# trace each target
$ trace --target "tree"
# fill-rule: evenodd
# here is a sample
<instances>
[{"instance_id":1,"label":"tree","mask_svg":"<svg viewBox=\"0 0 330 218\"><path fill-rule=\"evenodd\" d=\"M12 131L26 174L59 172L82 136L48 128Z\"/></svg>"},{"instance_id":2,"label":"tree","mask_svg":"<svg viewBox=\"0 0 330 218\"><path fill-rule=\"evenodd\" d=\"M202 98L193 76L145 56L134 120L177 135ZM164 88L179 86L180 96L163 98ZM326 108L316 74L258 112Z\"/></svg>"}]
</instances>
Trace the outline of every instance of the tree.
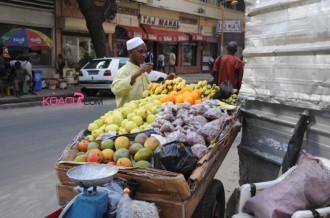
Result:
<instances>
[{"instance_id":1,"label":"tree","mask_svg":"<svg viewBox=\"0 0 330 218\"><path fill-rule=\"evenodd\" d=\"M79 6L80 10L85 18L87 27L91 38L96 55L99 58L104 57L111 56L112 52L110 48L108 43L107 38L102 25L104 21L108 19L113 20L117 12L116 0L106 0L102 6L96 5L94 0L65 0L65 5L71 6L73 1L77 1Z\"/></svg>"}]
</instances>

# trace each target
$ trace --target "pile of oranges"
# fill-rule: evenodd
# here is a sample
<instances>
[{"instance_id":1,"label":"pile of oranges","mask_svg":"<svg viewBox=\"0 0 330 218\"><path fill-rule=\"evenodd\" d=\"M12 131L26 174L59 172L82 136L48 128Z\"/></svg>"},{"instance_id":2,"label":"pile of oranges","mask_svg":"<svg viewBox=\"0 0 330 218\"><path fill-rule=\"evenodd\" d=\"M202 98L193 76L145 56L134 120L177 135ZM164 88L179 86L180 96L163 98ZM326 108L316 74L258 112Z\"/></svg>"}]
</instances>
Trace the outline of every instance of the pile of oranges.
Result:
<instances>
[{"instance_id":1,"label":"pile of oranges","mask_svg":"<svg viewBox=\"0 0 330 218\"><path fill-rule=\"evenodd\" d=\"M171 102L175 104L180 103L188 102L191 106L192 105L201 103L204 99L200 99L200 92L197 90L192 90L188 87L184 87L182 90L178 91L171 91L168 95L164 96L159 99L161 103Z\"/></svg>"}]
</instances>

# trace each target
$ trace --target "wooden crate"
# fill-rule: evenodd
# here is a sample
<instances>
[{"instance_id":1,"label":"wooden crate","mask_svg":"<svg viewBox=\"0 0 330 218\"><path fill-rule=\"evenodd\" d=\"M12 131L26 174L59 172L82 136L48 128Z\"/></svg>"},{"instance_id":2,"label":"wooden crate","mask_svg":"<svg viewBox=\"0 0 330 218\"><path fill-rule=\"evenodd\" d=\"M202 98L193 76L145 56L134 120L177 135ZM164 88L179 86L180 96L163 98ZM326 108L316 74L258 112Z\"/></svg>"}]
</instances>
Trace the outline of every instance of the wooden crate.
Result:
<instances>
[{"instance_id":1,"label":"wooden crate","mask_svg":"<svg viewBox=\"0 0 330 218\"><path fill-rule=\"evenodd\" d=\"M171 218L186 217L191 217L193 213L203 196L205 192L215 175L228 152L240 129L240 125L234 125L227 129L227 132L219 140L210 145L208 153L199 161L196 168L192 173L188 180L185 180L182 174L175 173L167 171L155 169L141 169L137 168L127 169L121 169L117 175L117 177L124 179L134 179L140 182L140 185L136 194L136 199L154 202L161 211L161 217ZM59 184L57 189L58 193L59 204L62 206L68 203L77 193L74 189L74 184L68 184L67 178L62 174L66 171L76 165L72 163L64 163L56 165L59 172L58 175L62 175L62 181L66 182L68 185Z\"/></svg>"}]
</instances>

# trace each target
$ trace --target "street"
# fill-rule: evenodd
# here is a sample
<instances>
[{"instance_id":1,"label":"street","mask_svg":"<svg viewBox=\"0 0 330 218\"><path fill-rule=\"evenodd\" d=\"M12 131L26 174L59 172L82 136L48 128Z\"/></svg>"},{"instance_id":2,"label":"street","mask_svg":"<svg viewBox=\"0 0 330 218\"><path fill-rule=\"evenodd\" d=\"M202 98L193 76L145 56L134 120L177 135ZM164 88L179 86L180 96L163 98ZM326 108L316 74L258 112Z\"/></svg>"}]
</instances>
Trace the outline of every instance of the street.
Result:
<instances>
[{"instance_id":1,"label":"street","mask_svg":"<svg viewBox=\"0 0 330 218\"><path fill-rule=\"evenodd\" d=\"M67 106L45 107L39 106L33 107L9 109L1 110L0 117L1 122L0 127L0 162L1 166L0 173L0 213L2 218L38 217L42 217L59 208L56 195L56 184L58 181L55 170L55 164L59 156L67 145L76 135L80 131L87 128L88 124L98 118L106 112L115 108L115 103L113 99L103 100L103 105L95 106L86 106L88 105L65 107ZM239 140L236 140L217 173L216 178L221 180L225 186L226 200L227 201L235 187L238 187L238 158L236 146Z\"/></svg>"},{"instance_id":2,"label":"street","mask_svg":"<svg viewBox=\"0 0 330 218\"><path fill-rule=\"evenodd\" d=\"M63 106L51 107L32 107L1 110L0 117L0 144L1 148L0 157L0 213L2 218L38 217L42 217L59 208L57 202L55 184L58 182L55 171L55 164L59 156L66 146L74 137L80 131L87 128L88 124L102 115L106 112L115 108L115 102L112 100L103 101L103 106L87 106L87 105L68 107Z\"/></svg>"}]
</instances>

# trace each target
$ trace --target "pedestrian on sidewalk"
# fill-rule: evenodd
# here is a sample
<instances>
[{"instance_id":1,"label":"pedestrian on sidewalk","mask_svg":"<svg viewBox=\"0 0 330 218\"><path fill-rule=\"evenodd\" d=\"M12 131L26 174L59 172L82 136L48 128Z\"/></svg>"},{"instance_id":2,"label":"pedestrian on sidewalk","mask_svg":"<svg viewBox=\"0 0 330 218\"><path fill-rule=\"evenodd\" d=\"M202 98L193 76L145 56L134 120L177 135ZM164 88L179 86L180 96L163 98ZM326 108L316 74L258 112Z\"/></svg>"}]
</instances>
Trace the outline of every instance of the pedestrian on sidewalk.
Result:
<instances>
[{"instance_id":1,"label":"pedestrian on sidewalk","mask_svg":"<svg viewBox=\"0 0 330 218\"><path fill-rule=\"evenodd\" d=\"M30 81L32 81L32 79L27 70L26 69L21 67L21 65L20 61L16 61L14 65L13 74L14 72L14 80L15 94L17 98L20 98L23 94L23 88L26 81L26 77L29 77Z\"/></svg>"},{"instance_id":2,"label":"pedestrian on sidewalk","mask_svg":"<svg viewBox=\"0 0 330 218\"><path fill-rule=\"evenodd\" d=\"M163 52L161 51L159 55L158 54L157 63L157 70L160 71L164 73L166 73L165 70L165 57Z\"/></svg>"},{"instance_id":3,"label":"pedestrian on sidewalk","mask_svg":"<svg viewBox=\"0 0 330 218\"><path fill-rule=\"evenodd\" d=\"M176 66L175 68L176 64L176 56L173 50L172 50L169 55L169 70L168 74L172 73L176 74ZM171 70L172 68L172 72Z\"/></svg>"},{"instance_id":4,"label":"pedestrian on sidewalk","mask_svg":"<svg viewBox=\"0 0 330 218\"><path fill-rule=\"evenodd\" d=\"M62 53L58 54L58 56L56 62L56 71L58 75L59 73L59 78L62 79L63 79L63 77L64 71L63 73L64 68L66 65L66 61Z\"/></svg>"},{"instance_id":5,"label":"pedestrian on sidewalk","mask_svg":"<svg viewBox=\"0 0 330 218\"><path fill-rule=\"evenodd\" d=\"M241 87L241 86L243 75L244 70L243 69L244 64L243 63L240 59L235 56L235 54L237 51L237 44L234 40L228 43L227 51L228 53L221 56L218 56L214 63L212 71L212 75L216 78L217 78L215 82L219 86L222 84L227 83L231 83L234 90L236 90L233 92L238 94L238 93Z\"/></svg>"}]
</instances>

